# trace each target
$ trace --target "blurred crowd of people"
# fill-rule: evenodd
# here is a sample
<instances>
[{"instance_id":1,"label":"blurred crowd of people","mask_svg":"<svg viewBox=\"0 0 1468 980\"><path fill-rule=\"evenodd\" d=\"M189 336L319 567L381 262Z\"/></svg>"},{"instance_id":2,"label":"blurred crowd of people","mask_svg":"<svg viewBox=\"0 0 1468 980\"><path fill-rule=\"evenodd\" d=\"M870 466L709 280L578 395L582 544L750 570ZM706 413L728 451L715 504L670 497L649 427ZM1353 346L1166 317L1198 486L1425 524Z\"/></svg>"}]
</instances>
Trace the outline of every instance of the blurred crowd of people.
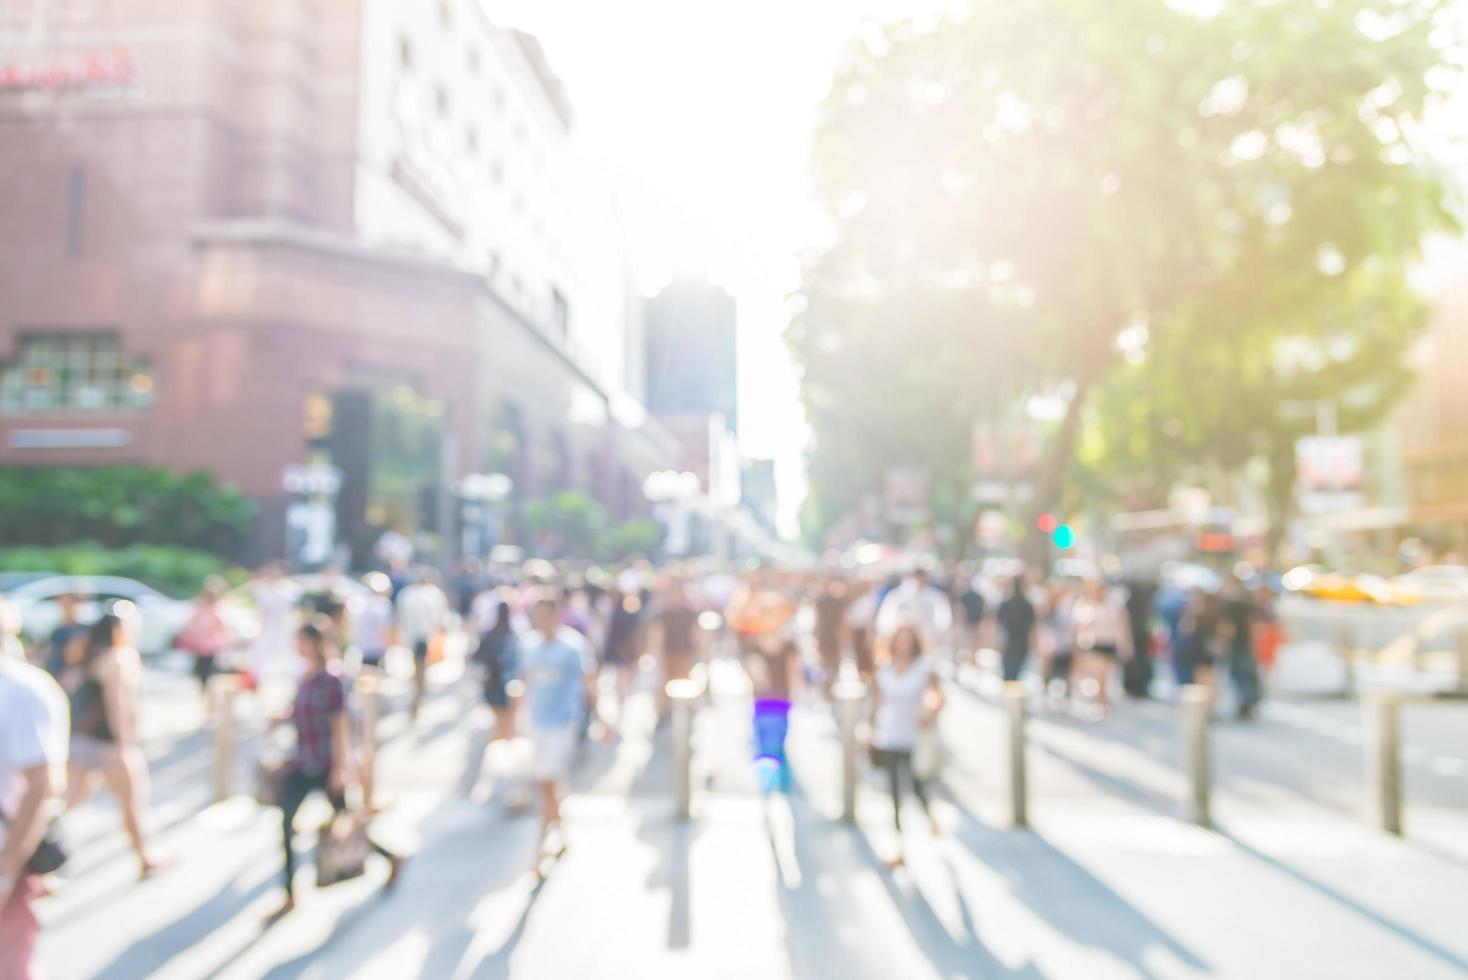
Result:
<instances>
[{"instance_id":1,"label":"blurred crowd of people","mask_svg":"<svg viewBox=\"0 0 1468 980\"><path fill-rule=\"evenodd\" d=\"M1053 578L1020 568L988 574L976 567L883 574L835 569L813 571L569 566L534 560L515 566L464 565L445 581L433 568L397 563L354 579L330 570L300 578L272 565L234 594L252 603L260 619L258 636L232 636L221 615L225 583L208 581L176 641L205 691L205 725L218 721L210 680L224 674L238 690L259 690L258 704L279 707L267 720L294 733L288 757L261 771L261 795L282 809L283 902L274 919L295 908L296 816L307 797L322 793L338 819L354 815L362 835L380 803L374 796L372 711L364 710L366 691L376 697L384 671L405 679L408 720L417 719L429 692L430 669L454 646L490 718L487 747L529 736L529 762L521 777L539 807L541 833L532 868L540 875L567 849L559 815L567 777L589 743L617 739L629 698L650 687L659 728L670 712L669 682L684 681L696 697L712 656L742 665L752 697L750 730L757 784L766 795L790 789L786 743L796 703L834 704L839 683L857 682L871 768L885 776L899 841L908 788L935 834L926 785L943 765L936 724L947 684L991 670L1005 683L1026 683L1049 707L1098 721L1112 709L1114 685L1138 699L1197 683L1222 693L1239 719L1253 715L1281 636L1271 594L1227 577L1216 590L1182 583ZM70 809L103 785L119 800L124 830L145 878L163 866L147 835L148 772L140 746L138 682L143 670L125 617L110 613L83 625L71 600L62 601L60 626L27 657L14 618L0 604L0 809L4 843L0 855L0 941L5 976L23 976L38 928L32 904L45 887L30 861L52 823L51 798ZM388 886L397 880L404 859L367 841L389 864Z\"/></svg>"}]
</instances>

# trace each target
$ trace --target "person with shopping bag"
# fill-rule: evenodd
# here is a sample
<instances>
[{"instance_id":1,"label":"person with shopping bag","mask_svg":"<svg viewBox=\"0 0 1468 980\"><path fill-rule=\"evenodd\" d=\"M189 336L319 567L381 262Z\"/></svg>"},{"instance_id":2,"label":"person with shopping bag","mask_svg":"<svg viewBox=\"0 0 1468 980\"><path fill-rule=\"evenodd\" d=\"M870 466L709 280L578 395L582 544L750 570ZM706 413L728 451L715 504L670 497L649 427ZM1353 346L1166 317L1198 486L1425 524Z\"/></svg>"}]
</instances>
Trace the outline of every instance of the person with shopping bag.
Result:
<instances>
[{"instance_id":1,"label":"person with shopping bag","mask_svg":"<svg viewBox=\"0 0 1468 980\"><path fill-rule=\"evenodd\" d=\"M318 883L324 885L360 875L368 848L386 859L390 866L386 887L394 887L404 860L367 837L366 816L348 809L347 795L353 772L352 724L349 715L349 689L328 622L319 616L297 630L297 650L306 666L288 720L296 730L295 753L281 772L278 796L282 812L285 901L266 921L275 922L295 909L294 881L296 868L295 819L302 804L314 792L323 792L332 806L333 817L323 829L318 854Z\"/></svg>"}]
</instances>

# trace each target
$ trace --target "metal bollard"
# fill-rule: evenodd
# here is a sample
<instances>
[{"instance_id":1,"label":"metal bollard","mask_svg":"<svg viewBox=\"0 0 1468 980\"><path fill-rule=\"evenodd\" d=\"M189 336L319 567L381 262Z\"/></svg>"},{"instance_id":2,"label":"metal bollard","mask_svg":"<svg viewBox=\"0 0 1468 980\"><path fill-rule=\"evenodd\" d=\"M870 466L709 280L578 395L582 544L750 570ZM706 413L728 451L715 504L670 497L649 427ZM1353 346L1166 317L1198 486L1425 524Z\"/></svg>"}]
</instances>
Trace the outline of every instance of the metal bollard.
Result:
<instances>
[{"instance_id":1,"label":"metal bollard","mask_svg":"<svg viewBox=\"0 0 1468 980\"><path fill-rule=\"evenodd\" d=\"M1211 827L1211 752L1210 737L1212 717L1212 698L1209 690L1205 685L1191 684L1183 687L1181 698L1181 718L1186 755L1190 790L1189 797L1189 816L1192 821L1202 827Z\"/></svg>"},{"instance_id":2,"label":"metal bollard","mask_svg":"<svg viewBox=\"0 0 1468 980\"><path fill-rule=\"evenodd\" d=\"M857 788L859 779L857 732L863 702L866 695L866 686L860 680L846 679L837 682L832 691L837 703L843 761L842 782L842 820L853 824L856 819Z\"/></svg>"},{"instance_id":3,"label":"metal bollard","mask_svg":"<svg viewBox=\"0 0 1468 980\"><path fill-rule=\"evenodd\" d=\"M374 804L375 788L375 759L378 746L378 727L381 709L380 674L370 670L364 672L357 681L357 689L360 696L361 724L361 752L360 775L364 805L370 809Z\"/></svg>"},{"instance_id":4,"label":"metal bollard","mask_svg":"<svg viewBox=\"0 0 1468 980\"><path fill-rule=\"evenodd\" d=\"M1456 635L1456 689L1455 693L1461 696L1468 696L1468 629L1460 629Z\"/></svg>"},{"instance_id":5,"label":"metal bollard","mask_svg":"<svg viewBox=\"0 0 1468 980\"><path fill-rule=\"evenodd\" d=\"M1336 640L1336 647L1343 664L1343 696L1347 698L1354 697L1356 690L1356 661L1355 638L1353 629L1348 626L1342 626L1337 629Z\"/></svg>"},{"instance_id":6,"label":"metal bollard","mask_svg":"<svg viewBox=\"0 0 1468 980\"><path fill-rule=\"evenodd\" d=\"M691 776L693 704L701 694L700 686L696 681L688 679L677 679L668 682L665 689L672 706L672 730L676 816L679 821L690 819L692 782Z\"/></svg>"},{"instance_id":7,"label":"metal bollard","mask_svg":"<svg viewBox=\"0 0 1468 980\"><path fill-rule=\"evenodd\" d=\"M1026 748L1025 731L1027 704L1027 692L1022 681L1005 682L1003 694L1008 721L1009 778L1012 825L1017 828L1028 827Z\"/></svg>"},{"instance_id":8,"label":"metal bollard","mask_svg":"<svg viewBox=\"0 0 1468 980\"><path fill-rule=\"evenodd\" d=\"M1363 701L1364 721L1369 734L1366 744L1366 762L1373 813L1376 825L1385 832L1399 836L1403 833L1402 778L1400 744L1400 696L1393 692L1375 692Z\"/></svg>"},{"instance_id":9,"label":"metal bollard","mask_svg":"<svg viewBox=\"0 0 1468 980\"><path fill-rule=\"evenodd\" d=\"M215 802L221 802L233 795L233 789L236 755L236 723L235 700L240 687L238 674L219 674L210 678L207 693L214 715L214 734L215 752L213 778Z\"/></svg>"}]
</instances>

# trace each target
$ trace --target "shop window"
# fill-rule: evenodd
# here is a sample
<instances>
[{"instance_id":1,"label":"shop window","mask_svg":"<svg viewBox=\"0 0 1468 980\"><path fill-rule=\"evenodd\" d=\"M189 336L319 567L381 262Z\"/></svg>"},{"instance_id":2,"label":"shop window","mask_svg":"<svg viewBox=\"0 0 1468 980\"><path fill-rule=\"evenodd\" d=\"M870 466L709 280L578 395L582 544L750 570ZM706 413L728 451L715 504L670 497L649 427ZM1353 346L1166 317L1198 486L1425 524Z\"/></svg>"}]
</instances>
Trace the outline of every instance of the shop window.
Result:
<instances>
[{"instance_id":1,"label":"shop window","mask_svg":"<svg viewBox=\"0 0 1468 980\"><path fill-rule=\"evenodd\" d=\"M145 408L153 402L154 378L148 359L122 351L115 333L50 333L21 335L15 358L0 369L0 413L16 415L32 413L83 411L113 411Z\"/></svg>"}]
</instances>

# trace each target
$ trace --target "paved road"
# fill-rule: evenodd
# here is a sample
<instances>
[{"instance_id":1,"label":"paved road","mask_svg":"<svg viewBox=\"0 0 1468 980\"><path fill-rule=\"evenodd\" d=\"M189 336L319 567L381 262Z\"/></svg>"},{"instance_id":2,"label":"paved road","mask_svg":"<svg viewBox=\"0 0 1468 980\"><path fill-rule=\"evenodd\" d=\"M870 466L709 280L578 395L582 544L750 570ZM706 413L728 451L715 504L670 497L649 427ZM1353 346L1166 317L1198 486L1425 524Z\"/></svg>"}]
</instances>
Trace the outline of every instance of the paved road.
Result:
<instances>
[{"instance_id":1,"label":"paved road","mask_svg":"<svg viewBox=\"0 0 1468 980\"><path fill-rule=\"evenodd\" d=\"M381 894L382 872L324 891L304 889L299 913L267 932L259 922L279 898L278 814L242 799L208 807L208 737L195 734L198 695L181 679L156 677L149 695L149 751L155 771L155 821L175 864L157 880L135 884L111 804L100 799L74 814L75 878L47 907L43 962L56 977L786 977L1446 977L1468 975L1468 935L1461 927L1461 896L1468 892L1468 775L1468 708L1438 704L1406 712L1410 841L1395 841L1362 826L1360 722L1354 706L1324 702L1275 702L1256 726L1218 726L1217 833L1181 821L1182 782L1171 706L1127 703L1102 725L1037 712L1031 724L1032 830L1008 830L1004 802L1004 727L989 674L966 670L953 680L942 727L954 756L934 805L945 833L934 840L908 820L909 868L889 874L880 863L894 845L889 806L876 784L863 785L856 828L839 823L839 746L829 708L813 703L796 710L791 743L797 785L788 802L761 803L748 762L747 698L738 669L720 663L696 730L697 819L686 827L672 821L669 736L653 729L646 695L633 699L620 742L590 751L566 811L571 851L543 887L526 874L535 821L506 811L513 758L491 757L487 802L464 791L486 719L449 666L415 730L395 714L384 722L383 781L394 802L378 835L416 855L396 894Z\"/></svg>"}]
</instances>

